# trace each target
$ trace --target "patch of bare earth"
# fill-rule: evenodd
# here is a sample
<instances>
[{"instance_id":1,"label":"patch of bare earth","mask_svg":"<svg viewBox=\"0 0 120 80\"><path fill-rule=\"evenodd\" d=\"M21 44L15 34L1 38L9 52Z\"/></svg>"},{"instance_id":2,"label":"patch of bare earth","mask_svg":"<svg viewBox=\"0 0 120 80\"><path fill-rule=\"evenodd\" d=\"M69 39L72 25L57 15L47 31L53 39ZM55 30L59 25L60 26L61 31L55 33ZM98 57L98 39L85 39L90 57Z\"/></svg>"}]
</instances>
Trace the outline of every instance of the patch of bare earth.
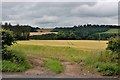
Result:
<instances>
[{"instance_id":1,"label":"patch of bare earth","mask_svg":"<svg viewBox=\"0 0 120 80\"><path fill-rule=\"evenodd\" d=\"M74 77L100 77L97 73L97 75L93 73L91 73L91 72L84 69L83 68L83 64L79 64L74 62L62 62L62 63L64 66L64 72L59 75L63 76L61 75L65 76L63 75Z\"/></svg>"},{"instance_id":2,"label":"patch of bare earth","mask_svg":"<svg viewBox=\"0 0 120 80\"><path fill-rule=\"evenodd\" d=\"M50 71L44 67L44 64L42 60L41 62L41 60L36 58L32 56L29 56L29 60L33 66L33 68L29 69L26 71L25 70L25 74L30 75L42 75L46 76L53 75L51 76L55 75L53 76L64 77L91 77L89 78L94 77L102 77L100 75L92 73L89 71L85 70L82 63L80 64L73 62L68 62L63 60L62 62L61 60L63 67L64 65L64 72L63 72L59 74L54 74Z\"/></svg>"},{"instance_id":3,"label":"patch of bare earth","mask_svg":"<svg viewBox=\"0 0 120 80\"><path fill-rule=\"evenodd\" d=\"M43 61L40 60L32 56L29 56L29 60L33 67L34 68L28 69L29 70L25 71L25 74L32 75L40 75L47 72L48 71L44 68L44 64Z\"/></svg>"},{"instance_id":4,"label":"patch of bare earth","mask_svg":"<svg viewBox=\"0 0 120 80\"><path fill-rule=\"evenodd\" d=\"M44 66L44 62L37 57L33 55L29 55L28 57L30 62L31 63L33 67L30 69L29 69L26 71L25 72L26 75L36 76L40 76L47 77L45 76L49 77L52 77L56 75L56 74L52 72Z\"/></svg>"}]
</instances>

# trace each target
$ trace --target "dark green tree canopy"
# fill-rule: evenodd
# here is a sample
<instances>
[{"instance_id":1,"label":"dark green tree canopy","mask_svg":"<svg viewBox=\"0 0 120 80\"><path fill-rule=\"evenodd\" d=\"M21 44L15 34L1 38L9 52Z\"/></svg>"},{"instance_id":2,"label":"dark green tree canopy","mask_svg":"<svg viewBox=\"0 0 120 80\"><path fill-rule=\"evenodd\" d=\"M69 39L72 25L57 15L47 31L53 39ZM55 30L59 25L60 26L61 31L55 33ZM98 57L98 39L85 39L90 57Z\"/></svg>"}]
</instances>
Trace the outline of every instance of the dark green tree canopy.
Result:
<instances>
[{"instance_id":1,"label":"dark green tree canopy","mask_svg":"<svg viewBox=\"0 0 120 80\"><path fill-rule=\"evenodd\" d=\"M1 34L2 33L1 37L2 39L1 43L2 41L2 48L4 48L6 46L11 46L15 41L14 35L12 31L6 30L2 30L4 29L0 30Z\"/></svg>"}]
</instances>

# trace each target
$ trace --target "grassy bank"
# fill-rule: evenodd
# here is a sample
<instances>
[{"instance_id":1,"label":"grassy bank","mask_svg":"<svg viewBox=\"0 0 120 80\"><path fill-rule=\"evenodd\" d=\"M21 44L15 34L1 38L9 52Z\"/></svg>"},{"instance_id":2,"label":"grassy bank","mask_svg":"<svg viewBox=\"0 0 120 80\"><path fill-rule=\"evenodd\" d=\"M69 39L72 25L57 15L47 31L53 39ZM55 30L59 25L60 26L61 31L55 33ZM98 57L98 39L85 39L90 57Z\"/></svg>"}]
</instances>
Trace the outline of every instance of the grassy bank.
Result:
<instances>
[{"instance_id":1,"label":"grassy bank","mask_svg":"<svg viewBox=\"0 0 120 80\"><path fill-rule=\"evenodd\" d=\"M29 67L33 67L32 66L29 62L27 57L24 53L23 51L18 51L13 48L9 48L7 52L6 51L7 55L9 55L8 59L2 61L2 71L5 72L19 72L26 71L24 70L31 68ZM10 57L10 58L9 59L9 57Z\"/></svg>"}]
</instances>

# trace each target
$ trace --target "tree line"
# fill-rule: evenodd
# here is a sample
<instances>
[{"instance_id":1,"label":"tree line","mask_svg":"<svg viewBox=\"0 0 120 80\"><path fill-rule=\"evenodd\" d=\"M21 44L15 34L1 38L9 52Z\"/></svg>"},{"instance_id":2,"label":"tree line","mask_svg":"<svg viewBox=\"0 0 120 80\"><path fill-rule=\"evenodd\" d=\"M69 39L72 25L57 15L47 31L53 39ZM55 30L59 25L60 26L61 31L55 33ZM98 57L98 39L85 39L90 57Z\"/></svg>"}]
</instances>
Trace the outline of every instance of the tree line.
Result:
<instances>
[{"instance_id":1,"label":"tree line","mask_svg":"<svg viewBox=\"0 0 120 80\"><path fill-rule=\"evenodd\" d=\"M8 30L13 31L14 34L16 39L19 40L29 40L30 32L36 32L38 28L38 27L35 28L28 25L18 25L20 24L13 25L10 23L6 23L1 25L2 27L2 29L4 29Z\"/></svg>"},{"instance_id":2,"label":"tree line","mask_svg":"<svg viewBox=\"0 0 120 80\"><path fill-rule=\"evenodd\" d=\"M76 26L76 25L72 27L68 27L67 29L67 27L63 27L57 28L57 27L52 30L54 32L58 32L56 39L74 39L72 40L77 39L79 39L82 40L80 39L85 40L99 40L97 39L105 40L111 37L113 37L117 35L120 35L118 34L111 34L113 33L109 34L104 34L101 32L105 32L109 30L110 29L120 29L120 26L114 25L97 25L88 24L84 25L80 25Z\"/></svg>"},{"instance_id":3,"label":"tree line","mask_svg":"<svg viewBox=\"0 0 120 80\"><path fill-rule=\"evenodd\" d=\"M120 35L120 34L113 33L109 34L104 34L101 32L105 32L111 29L120 29L120 26L114 25L94 25L90 24L80 25L76 26L78 25L74 25L73 27L57 27L52 30L52 32L58 32L58 34L52 34L36 35L30 36L30 32L38 32L36 31L41 29L37 27L32 27L28 25L21 25L17 24L15 25L11 25L11 23L6 23L3 25L2 23L2 28L5 29L12 31L13 31L14 35L15 33L15 38L18 40L26 40L31 39L50 40L106 40L110 38L110 37L114 37L118 35Z\"/></svg>"}]
</instances>

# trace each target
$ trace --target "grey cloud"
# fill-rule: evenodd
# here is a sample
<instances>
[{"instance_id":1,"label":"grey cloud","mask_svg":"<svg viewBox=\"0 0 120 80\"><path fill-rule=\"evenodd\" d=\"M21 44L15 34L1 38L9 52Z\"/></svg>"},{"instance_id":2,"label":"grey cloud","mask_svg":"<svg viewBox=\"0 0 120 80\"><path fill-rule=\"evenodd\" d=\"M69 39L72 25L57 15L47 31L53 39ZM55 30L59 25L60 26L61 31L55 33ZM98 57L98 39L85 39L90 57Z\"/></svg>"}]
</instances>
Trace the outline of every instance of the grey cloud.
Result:
<instances>
[{"instance_id":1,"label":"grey cloud","mask_svg":"<svg viewBox=\"0 0 120 80\"><path fill-rule=\"evenodd\" d=\"M99 3L98 3L94 6L91 7L86 5L82 6L79 6L73 9L71 12L72 13L75 15L77 15L87 17L107 17L116 16L118 12L118 8L117 4L113 2L113 3L108 2L110 3L106 2L108 3L103 2L105 3L101 2Z\"/></svg>"},{"instance_id":2,"label":"grey cloud","mask_svg":"<svg viewBox=\"0 0 120 80\"><path fill-rule=\"evenodd\" d=\"M2 6L3 12L2 10L3 16L2 14L3 20L4 21L8 21L10 22L24 24L28 24L32 25L48 27L49 26L53 27L58 26L71 26L79 24L93 23L94 24L117 24L117 20L116 16L118 16L117 13L117 3L112 3L112 4L109 2L104 3L104 2L71 2L4 2Z\"/></svg>"}]
</instances>

